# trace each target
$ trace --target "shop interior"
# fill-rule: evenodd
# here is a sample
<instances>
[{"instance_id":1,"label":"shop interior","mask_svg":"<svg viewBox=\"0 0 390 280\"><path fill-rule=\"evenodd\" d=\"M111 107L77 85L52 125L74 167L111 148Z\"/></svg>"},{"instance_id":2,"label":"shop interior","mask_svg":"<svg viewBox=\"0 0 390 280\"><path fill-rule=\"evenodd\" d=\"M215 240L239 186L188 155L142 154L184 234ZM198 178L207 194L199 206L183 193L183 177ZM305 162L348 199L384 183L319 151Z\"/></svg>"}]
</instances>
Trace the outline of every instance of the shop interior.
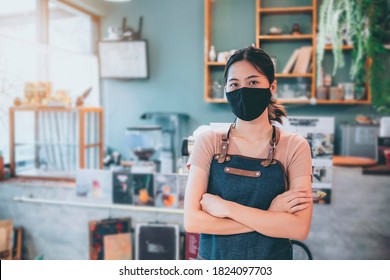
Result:
<instances>
[{"instance_id":1,"label":"shop interior","mask_svg":"<svg viewBox=\"0 0 390 280\"><path fill-rule=\"evenodd\" d=\"M277 100L286 107L288 117L282 128L301 135L309 142L313 161L313 215L309 237L305 240L293 240L294 259L323 260L358 259L367 260L390 259L390 64L390 1L351 1L305 0L161 0L18 0L0 2L0 259L27 260L144 259L196 259L199 234L185 232L183 224L184 198L188 175L187 162L196 138L203 130L221 128L233 122L234 118L224 93L223 74L227 59L239 48L254 45L265 50L272 58L278 83Z\"/></svg>"}]
</instances>

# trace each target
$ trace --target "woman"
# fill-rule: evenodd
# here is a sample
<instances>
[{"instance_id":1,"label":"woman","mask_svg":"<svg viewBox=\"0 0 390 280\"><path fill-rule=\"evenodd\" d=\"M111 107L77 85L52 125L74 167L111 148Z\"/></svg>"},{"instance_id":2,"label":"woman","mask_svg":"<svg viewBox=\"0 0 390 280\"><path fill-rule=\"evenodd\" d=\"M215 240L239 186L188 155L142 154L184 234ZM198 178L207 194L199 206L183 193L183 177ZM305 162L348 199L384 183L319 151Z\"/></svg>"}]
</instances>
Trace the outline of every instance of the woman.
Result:
<instances>
[{"instance_id":1,"label":"woman","mask_svg":"<svg viewBox=\"0 0 390 280\"><path fill-rule=\"evenodd\" d=\"M312 169L310 148L308 142L301 136L280 130L273 125L274 122L282 123L281 117L286 116L285 109L274 100L277 85L274 74L274 68L270 58L263 50L253 47L248 47L236 51L230 58L225 67L224 80L226 97L237 119L227 132L220 132L212 130L200 134L196 139L188 164L190 169L185 198L185 213L184 222L186 231L201 233L198 259L292 259L290 239L305 239L309 232L312 212L311 179Z\"/></svg>"}]
</instances>

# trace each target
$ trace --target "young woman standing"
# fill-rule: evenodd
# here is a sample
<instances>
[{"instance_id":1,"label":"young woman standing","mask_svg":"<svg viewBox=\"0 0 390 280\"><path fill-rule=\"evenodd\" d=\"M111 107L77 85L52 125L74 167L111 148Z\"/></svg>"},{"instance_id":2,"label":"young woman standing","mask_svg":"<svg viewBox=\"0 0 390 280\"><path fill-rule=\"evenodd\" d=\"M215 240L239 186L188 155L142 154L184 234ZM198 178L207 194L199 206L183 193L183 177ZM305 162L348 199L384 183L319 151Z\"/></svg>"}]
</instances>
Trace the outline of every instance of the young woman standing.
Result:
<instances>
[{"instance_id":1,"label":"young woman standing","mask_svg":"<svg viewBox=\"0 0 390 280\"><path fill-rule=\"evenodd\" d=\"M225 67L224 82L227 99L237 120L231 125L228 131L218 131L210 130L199 135L196 139L188 164L190 170L185 199L185 209L184 222L186 231L201 233L198 259L292 259L290 239L305 239L309 233L312 211L311 182L312 168L310 147L307 141L299 135L287 132L274 126L275 122L281 123L286 113L284 109L274 98L277 86L273 64L269 56L261 49L253 47L237 50L230 58Z\"/></svg>"}]
</instances>

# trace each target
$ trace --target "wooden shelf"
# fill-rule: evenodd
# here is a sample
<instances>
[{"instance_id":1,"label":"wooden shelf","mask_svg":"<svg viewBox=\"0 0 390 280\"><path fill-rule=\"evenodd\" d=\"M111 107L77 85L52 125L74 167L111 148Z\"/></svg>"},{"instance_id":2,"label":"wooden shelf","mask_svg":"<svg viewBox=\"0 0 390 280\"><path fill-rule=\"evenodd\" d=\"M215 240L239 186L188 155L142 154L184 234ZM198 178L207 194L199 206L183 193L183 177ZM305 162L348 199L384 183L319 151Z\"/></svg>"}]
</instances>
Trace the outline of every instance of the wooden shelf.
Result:
<instances>
[{"instance_id":1,"label":"wooden shelf","mask_svg":"<svg viewBox=\"0 0 390 280\"><path fill-rule=\"evenodd\" d=\"M277 98L278 101L283 104L309 104L310 102L310 100L306 99L297 99L289 98L291 99L283 98Z\"/></svg>"},{"instance_id":2,"label":"wooden shelf","mask_svg":"<svg viewBox=\"0 0 390 280\"><path fill-rule=\"evenodd\" d=\"M368 100L318 100L317 99L316 104L322 104L324 105L329 104L336 105L334 104L343 105L357 105L361 104L362 105L367 104L371 104L372 103ZM288 98L290 99L284 98L279 98L277 99L280 103L285 104L310 104L310 100L306 99L298 99ZM207 97L206 102L213 103L227 103L227 100L222 98L208 98Z\"/></svg>"},{"instance_id":3,"label":"wooden shelf","mask_svg":"<svg viewBox=\"0 0 390 280\"><path fill-rule=\"evenodd\" d=\"M317 100L317 104L332 104L349 105L366 104L370 104L372 103L368 100Z\"/></svg>"},{"instance_id":4,"label":"wooden shelf","mask_svg":"<svg viewBox=\"0 0 390 280\"><path fill-rule=\"evenodd\" d=\"M353 50L353 46L351 45L344 45L340 48L342 48L342 50ZM326 45L324 49L329 51L332 50L333 50L333 46L331 45Z\"/></svg>"},{"instance_id":5,"label":"wooden shelf","mask_svg":"<svg viewBox=\"0 0 390 280\"><path fill-rule=\"evenodd\" d=\"M292 35L287 34L285 35L281 34L283 35L262 35L258 36L258 39L261 40L310 40L314 38L313 34Z\"/></svg>"},{"instance_id":6,"label":"wooden shelf","mask_svg":"<svg viewBox=\"0 0 390 280\"><path fill-rule=\"evenodd\" d=\"M286 73L288 74L281 73L277 73L274 75L278 78L302 78L300 77L305 78L312 78L313 76L313 74L311 73Z\"/></svg>"},{"instance_id":7,"label":"wooden shelf","mask_svg":"<svg viewBox=\"0 0 390 280\"><path fill-rule=\"evenodd\" d=\"M312 13L313 11L313 7L309 6L310 7L281 7L263 8L259 8L258 11L259 13L268 14L283 14L302 13Z\"/></svg>"},{"instance_id":8,"label":"wooden shelf","mask_svg":"<svg viewBox=\"0 0 390 280\"><path fill-rule=\"evenodd\" d=\"M205 100L206 102L211 103L227 103L227 100L223 98L213 98L207 97Z\"/></svg>"},{"instance_id":9,"label":"wooden shelf","mask_svg":"<svg viewBox=\"0 0 390 280\"><path fill-rule=\"evenodd\" d=\"M207 64L205 65L212 66L225 66L226 64L226 62L219 62L213 61L209 61L205 63Z\"/></svg>"}]
</instances>

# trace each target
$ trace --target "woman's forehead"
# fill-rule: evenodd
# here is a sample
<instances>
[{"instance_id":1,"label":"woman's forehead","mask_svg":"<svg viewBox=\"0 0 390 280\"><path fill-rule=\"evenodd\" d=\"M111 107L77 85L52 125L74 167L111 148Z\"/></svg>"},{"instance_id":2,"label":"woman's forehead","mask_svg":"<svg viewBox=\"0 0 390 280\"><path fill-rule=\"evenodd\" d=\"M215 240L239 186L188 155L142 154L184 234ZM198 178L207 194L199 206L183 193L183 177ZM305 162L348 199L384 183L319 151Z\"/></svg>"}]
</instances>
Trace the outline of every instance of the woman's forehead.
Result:
<instances>
[{"instance_id":1,"label":"woman's forehead","mask_svg":"<svg viewBox=\"0 0 390 280\"><path fill-rule=\"evenodd\" d=\"M256 67L249 62L245 60L241 60L243 61L238 61L234 63L229 67L228 74L228 79L233 78L246 78L250 76L264 76L265 78L265 75L259 71Z\"/></svg>"}]
</instances>

